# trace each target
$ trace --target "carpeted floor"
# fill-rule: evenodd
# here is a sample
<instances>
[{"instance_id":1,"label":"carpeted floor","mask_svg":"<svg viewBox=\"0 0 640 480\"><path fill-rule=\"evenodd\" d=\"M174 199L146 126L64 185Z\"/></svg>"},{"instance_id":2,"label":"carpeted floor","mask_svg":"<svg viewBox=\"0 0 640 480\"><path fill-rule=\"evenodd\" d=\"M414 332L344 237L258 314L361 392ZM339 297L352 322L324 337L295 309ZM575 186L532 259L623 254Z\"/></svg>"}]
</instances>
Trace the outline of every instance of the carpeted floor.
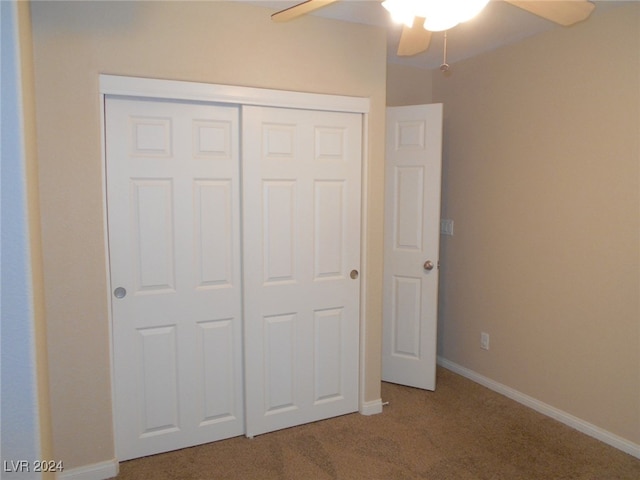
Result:
<instances>
[{"instance_id":1,"label":"carpeted floor","mask_svg":"<svg viewBox=\"0 0 640 480\"><path fill-rule=\"evenodd\" d=\"M382 399L389 402L382 414L367 417L357 413L267 434L251 439L241 437L121 463L117 480L226 480L279 479L312 480L339 479L393 480L418 479L447 480L640 480L640 460L593 439L447 370L438 369L437 390L431 392L385 383L382 388Z\"/></svg>"}]
</instances>

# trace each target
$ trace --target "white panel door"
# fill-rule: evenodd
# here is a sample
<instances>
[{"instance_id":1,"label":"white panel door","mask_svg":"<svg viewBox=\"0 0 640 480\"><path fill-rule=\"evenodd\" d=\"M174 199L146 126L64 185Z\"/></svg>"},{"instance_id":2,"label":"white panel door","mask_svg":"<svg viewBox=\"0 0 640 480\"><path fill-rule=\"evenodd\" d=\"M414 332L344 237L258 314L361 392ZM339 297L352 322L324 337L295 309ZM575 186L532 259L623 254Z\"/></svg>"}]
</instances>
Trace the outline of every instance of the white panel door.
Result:
<instances>
[{"instance_id":1,"label":"white panel door","mask_svg":"<svg viewBox=\"0 0 640 480\"><path fill-rule=\"evenodd\" d=\"M114 385L117 459L124 460L243 434L244 430L243 412L239 178L239 108L184 102L141 100L107 97L105 106L108 222L113 325Z\"/></svg>"},{"instance_id":2,"label":"white panel door","mask_svg":"<svg viewBox=\"0 0 640 480\"><path fill-rule=\"evenodd\" d=\"M361 115L355 114L254 107L243 107L243 210L245 306L245 377L247 432L248 436L352 412L358 410L359 300L361 157Z\"/></svg>"},{"instance_id":3,"label":"white panel door","mask_svg":"<svg viewBox=\"0 0 640 480\"><path fill-rule=\"evenodd\" d=\"M385 228L383 322L383 357L382 380L430 390L435 390L439 238L441 176L442 123L442 104L387 108L386 164L385 169Z\"/></svg>"}]
</instances>

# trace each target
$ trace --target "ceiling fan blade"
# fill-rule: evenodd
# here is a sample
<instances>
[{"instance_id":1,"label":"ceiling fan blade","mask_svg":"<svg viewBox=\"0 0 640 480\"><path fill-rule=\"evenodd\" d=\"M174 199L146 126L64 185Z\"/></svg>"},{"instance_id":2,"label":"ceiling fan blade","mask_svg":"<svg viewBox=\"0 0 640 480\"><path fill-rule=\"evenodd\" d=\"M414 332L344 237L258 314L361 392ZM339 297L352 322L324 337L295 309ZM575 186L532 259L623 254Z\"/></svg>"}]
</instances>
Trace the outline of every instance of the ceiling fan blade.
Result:
<instances>
[{"instance_id":1,"label":"ceiling fan blade","mask_svg":"<svg viewBox=\"0 0 640 480\"><path fill-rule=\"evenodd\" d=\"M316 10L329 4L333 3L338 0L308 0L270 15L272 20L278 22L285 22Z\"/></svg>"},{"instance_id":2,"label":"ceiling fan blade","mask_svg":"<svg viewBox=\"0 0 640 480\"><path fill-rule=\"evenodd\" d=\"M430 43L432 32L428 31L423 28L424 18L418 17L414 17L413 27L408 27L404 24L397 52L397 56L411 56L422 52L428 49Z\"/></svg>"},{"instance_id":3,"label":"ceiling fan blade","mask_svg":"<svg viewBox=\"0 0 640 480\"><path fill-rule=\"evenodd\" d=\"M589 17L596 5L587 0L505 0L506 2L558 24L568 26L584 20Z\"/></svg>"}]
</instances>

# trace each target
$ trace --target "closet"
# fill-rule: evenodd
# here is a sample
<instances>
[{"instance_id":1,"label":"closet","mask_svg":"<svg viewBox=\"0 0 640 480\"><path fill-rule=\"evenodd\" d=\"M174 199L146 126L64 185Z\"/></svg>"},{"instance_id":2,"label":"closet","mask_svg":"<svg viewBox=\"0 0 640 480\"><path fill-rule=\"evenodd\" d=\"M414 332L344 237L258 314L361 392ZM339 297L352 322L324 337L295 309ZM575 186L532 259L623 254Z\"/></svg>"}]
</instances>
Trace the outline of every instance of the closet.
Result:
<instances>
[{"instance_id":1,"label":"closet","mask_svg":"<svg viewBox=\"0 0 640 480\"><path fill-rule=\"evenodd\" d=\"M361 208L363 99L329 97L329 107L319 108L323 96L244 89L194 84L102 76L105 132L105 178L112 329L114 417L117 457L119 461L241 435L250 436L359 410L359 377Z\"/></svg>"}]
</instances>

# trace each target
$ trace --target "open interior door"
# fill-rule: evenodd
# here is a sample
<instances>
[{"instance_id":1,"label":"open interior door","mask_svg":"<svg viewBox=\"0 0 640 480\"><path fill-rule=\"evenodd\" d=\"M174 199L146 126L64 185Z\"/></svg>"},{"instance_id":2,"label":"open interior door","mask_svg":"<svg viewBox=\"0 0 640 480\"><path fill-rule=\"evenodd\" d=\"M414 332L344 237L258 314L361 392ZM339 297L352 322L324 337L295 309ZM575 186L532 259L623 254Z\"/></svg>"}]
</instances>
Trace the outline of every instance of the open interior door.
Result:
<instances>
[{"instance_id":1,"label":"open interior door","mask_svg":"<svg viewBox=\"0 0 640 480\"><path fill-rule=\"evenodd\" d=\"M441 180L442 122L443 108L440 104L387 108L385 214L382 380L430 390L435 388L440 204Z\"/></svg>"}]
</instances>

